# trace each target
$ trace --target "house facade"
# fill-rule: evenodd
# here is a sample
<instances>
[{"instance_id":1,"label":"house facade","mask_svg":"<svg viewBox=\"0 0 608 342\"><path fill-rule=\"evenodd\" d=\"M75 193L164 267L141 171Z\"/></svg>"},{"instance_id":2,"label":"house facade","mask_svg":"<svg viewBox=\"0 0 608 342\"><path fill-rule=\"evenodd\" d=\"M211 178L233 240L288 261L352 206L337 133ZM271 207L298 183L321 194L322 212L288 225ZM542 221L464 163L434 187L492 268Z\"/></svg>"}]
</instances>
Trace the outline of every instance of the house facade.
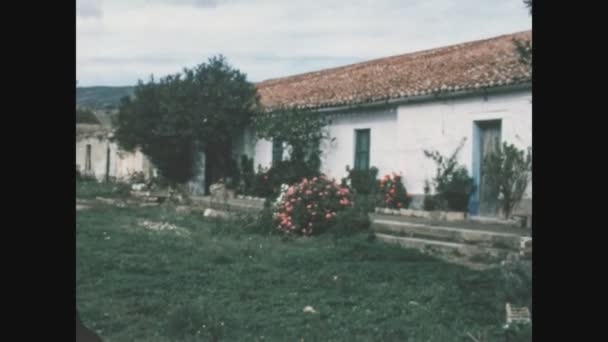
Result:
<instances>
[{"instance_id":1,"label":"house facade","mask_svg":"<svg viewBox=\"0 0 608 342\"><path fill-rule=\"evenodd\" d=\"M424 155L424 150L436 150L448 157L462 144L458 157L459 163L466 166L478 189L471 198L470 214L493 216L495 203L489 203L479 189L483 175L480 165L484 155L492 152L495 139L507 142L524 149L532 146L532 93L531 66L520 61L513 40L531 40L531 30L468 43L391 57L299 75L265 81L257 84L263 106L270 109L280 106L294 106L313 109L326 113L330 119L329 132L334 141L323 146L322 172L338 180L347 175L346 166L357 168L378 167L380 176L394 172L402 174L406 188L414 195L414 207L421 205L426 180L432 180L436 171L436 164ZM247 144L241 144L237 154L243 153L254 159L254 165L270 167L273 157L273 145L271 141L256 141L249 132ZM531 212L532 187L531 182L518 211Z\"/></svg>"},{"instance_id":2,"label":"house facade","mask_svg":"<svg viewBox=\"0 0 608 342\"><path fill-rule=\"evenodd\" d=\"M141 172L147 177L153 176L156 172L146 156L139 151L129 152L120 149L116 143L111 141L112 133L111 125L106 114L96 111L94 113L99 123L89 124L76 123L76 167L81 174L95 177L99 182L108 179L127 180L132 174Z\"/></svg>"}]
</instances>

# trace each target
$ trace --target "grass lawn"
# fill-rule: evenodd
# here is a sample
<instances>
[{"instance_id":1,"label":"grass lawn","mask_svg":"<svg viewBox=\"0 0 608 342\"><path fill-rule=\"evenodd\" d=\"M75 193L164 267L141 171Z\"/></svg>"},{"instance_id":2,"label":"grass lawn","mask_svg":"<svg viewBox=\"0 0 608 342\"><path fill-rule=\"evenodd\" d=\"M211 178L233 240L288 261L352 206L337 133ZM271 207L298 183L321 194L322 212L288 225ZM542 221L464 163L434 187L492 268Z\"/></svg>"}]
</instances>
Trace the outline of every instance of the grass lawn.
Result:
<instances>
[{"instance_id":1,"label":"grass lawn","mask_svg":"<svg viewBox=\"0 0 608 342\"><path fill-rule=\"evenodd\" d=\"M354 341L474 341L468 335L486 334L484 341L504 341L505 291L499 270L475 271L440 261L411 250L368 240L367 234L335 239L330 236L293 239L244 232L239 224L206 220L199 214L177 214L171 206L136 208L121 208L105 205L98 205L77 212L77 301L83 322L107 341ZM138 220L170 223L186 229L188 234L178 234L174 231L156 231L138 226ZM90 187L85 191L78 189L77 193L94 197ZM303 313L305 306L312 306L316 313Z\"/></svg>"}]
</instances>

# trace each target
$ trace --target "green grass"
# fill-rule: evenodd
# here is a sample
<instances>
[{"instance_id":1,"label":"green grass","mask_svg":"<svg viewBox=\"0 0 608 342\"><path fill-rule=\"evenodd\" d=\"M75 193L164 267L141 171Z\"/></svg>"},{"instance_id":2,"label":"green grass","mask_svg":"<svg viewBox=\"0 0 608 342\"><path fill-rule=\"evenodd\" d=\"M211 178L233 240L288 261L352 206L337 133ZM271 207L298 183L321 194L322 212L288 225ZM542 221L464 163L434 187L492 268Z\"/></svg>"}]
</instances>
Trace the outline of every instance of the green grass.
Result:
<instances>
[{"instance_id":1,"label":"green grass","mask_svg":"<svg viewBox=\"0 0 608 342\"><path fill-rule=\"evenodd\" d=\"M294 239L243 232L239 224L204 220L199 214L177 215L172 207L122 208L101 205L77 212L77 303L84 323L100 334L104 341L360 341L472 341L466 334L486 333L491 341L504 341L504 291L498 270L475 271L440 261L414 251L370 241L365 233L339 239L328 236ZM173 232L150 231L137 225L139 219L168 222L187 229L191 235L181 237ZM90 186L76 193L95 197ZM318 313L303 313L303 307L311 305Z\"/></svg>"},{"instance_id":2,"label":"green grass","mask_svg":"<svg viewBox=\"0 0 608 342\"><path fill-rule=\"evenodd\" d=\"M97 197L102 197L115 198L128 196L130 191L129 186L124 184L112 183L109 184L92 180L84 181L76 182L76 197L80 199L93 199Z\"/></svg>"}]
</instances>

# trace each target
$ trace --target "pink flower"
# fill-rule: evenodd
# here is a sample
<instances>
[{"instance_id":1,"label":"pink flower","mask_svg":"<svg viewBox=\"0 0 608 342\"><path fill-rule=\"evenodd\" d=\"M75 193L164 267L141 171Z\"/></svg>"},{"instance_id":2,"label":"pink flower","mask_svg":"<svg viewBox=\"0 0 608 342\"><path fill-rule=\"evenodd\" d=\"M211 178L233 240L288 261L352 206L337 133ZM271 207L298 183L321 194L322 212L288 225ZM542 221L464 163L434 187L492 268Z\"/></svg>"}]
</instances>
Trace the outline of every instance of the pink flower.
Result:
<instances>
[{"instance_id":1,"label":"pink flower","mask_svg":"<svg viewBox=\"0 0 608 342\"><path fill-rule=\"evenodd\" d=\"M293 186L289 187L289 188L287 192L287 195L291 196L292 195L293 195L295 190Z\"/></svg>"},{"instance_id":2,"label":"pink flower","mask_svg":"<svg viewBox=\"0 0 608 342\"><path fill-rule=\"evenodd\" d=\"M325 217L327 218L325 219L330 219L332 217L331 213L327 213Z\"/></svg>"},{"instance_id":3,"label":"pink flower","mask_svg":"<svg viewBox=\"0 0 608 342\"><path fill-rule=\"evenodd\" d=\"M312 191L310 190L306 190L305 194L306 192L306 195L311 195L312 193Z\"/></svg>"},{"instance_id":4,"label":"pink flower","mask_svg":"<svg viewBox=\"0 0 608 342\"><path fill-rule=\"evenodd\" d=\"M311 209L312 207L311 203L310 205L309 203L306 207L308 208L306 209Z\"/></svg>"}]
</instances>

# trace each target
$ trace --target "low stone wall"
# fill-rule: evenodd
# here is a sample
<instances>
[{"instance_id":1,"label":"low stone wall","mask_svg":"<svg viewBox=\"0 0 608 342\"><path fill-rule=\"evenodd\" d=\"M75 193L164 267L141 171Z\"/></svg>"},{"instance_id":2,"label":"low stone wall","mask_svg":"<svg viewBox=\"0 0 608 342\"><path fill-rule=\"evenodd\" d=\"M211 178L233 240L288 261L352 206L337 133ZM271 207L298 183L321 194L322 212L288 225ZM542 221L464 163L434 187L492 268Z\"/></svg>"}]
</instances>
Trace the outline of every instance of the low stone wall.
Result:
<instances>
[{"instance_id":1,"label":"low stone wall","mask_svg":"<svg viewBox=\"0 0 608 342\"><path fill-rule=\"evenodd\" d=\"M401 216L423 218L435 220L448 221L463 221L467 219L467 213L463 212L441 211L430 211L411 209L398 209L380 208L376 208L374 212L381 214L396 215Z\"/></svg>"}]
</instances>

